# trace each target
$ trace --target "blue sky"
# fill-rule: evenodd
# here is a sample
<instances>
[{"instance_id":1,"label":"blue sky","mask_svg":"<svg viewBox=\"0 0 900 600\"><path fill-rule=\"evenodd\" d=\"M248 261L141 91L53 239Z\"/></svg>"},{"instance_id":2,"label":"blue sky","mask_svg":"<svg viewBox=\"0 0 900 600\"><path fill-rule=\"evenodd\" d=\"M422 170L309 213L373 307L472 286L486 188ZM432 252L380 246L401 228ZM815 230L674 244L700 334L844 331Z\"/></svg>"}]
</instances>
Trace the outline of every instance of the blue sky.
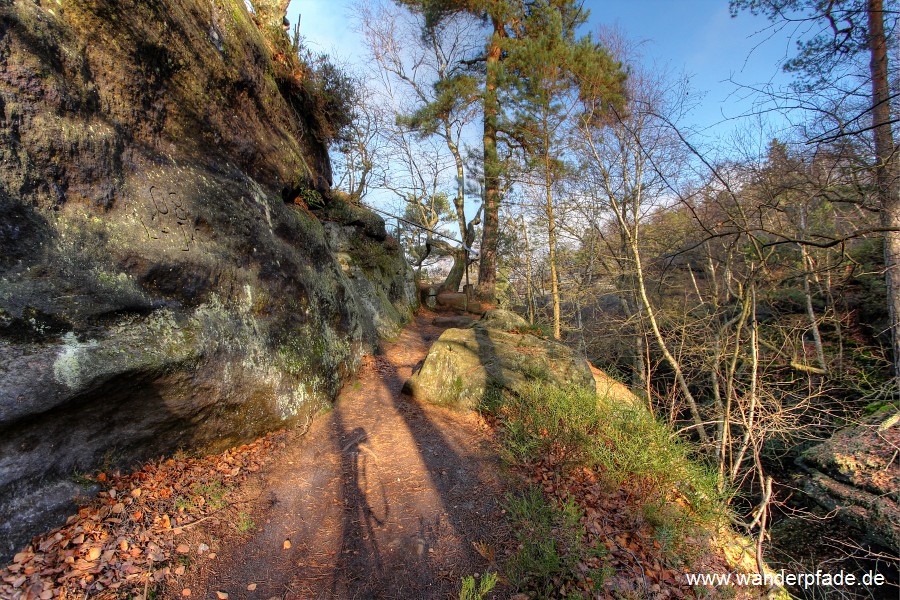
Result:
<instances>
[{"instance_id":1,"label":"blue sky","mask_svg":"<svg viewBox=\"0 0 900 600\"><path fill-rule=\"evenodd\" d=\"M710 135L724 135L737 125L729 120L751 109L752 103L729 79L748 86L764 83L786 84L791 79L781 71L781 63L794 52L793 44L784 32L772 34L766 19L743 13L731 19L727 0L586 0L585 6L592 11L588 27L594 29L601 24L618 26L633 40L643 42L642 51L645 58L676 72L683 72L690 76L693 89L702 99L684 125L696 127ZM298 13L302 14L301 31L311 49L326 52L339 59L355 63L362 61L365 53L359 37L352 29L354 0L292 0L288 15L292 24L296 22Z\"/></svg>"},{"instance_id":2,"label":"blue sky","mask_svg":"<svg viewBox=\"0 0 900 600\"><path fill-rule=\"evenodd\" d=\"M751 155L763 152L771 138L776 135L784 122L774 113L766 113L767 127L753 120L753 128L746 128L738 117L752 111L756 98L740 91L732 80L746 86L756 86L767 83L782 87L791 81L790 75L783 73L780 65L794 52L794 45L785 32L772 33L768 20L745 13L731 19L727 0L584 0L591 13L588 28L595 31L599 26L617 26L630 39L641 44L641 57L674 73L684 73L690 77L692 91L698 98L695 108L678 125L709 159L739 152ZM355 4L361 0L292 0L288 13L292 27L301 13L300 32L310 50L327 53L341 62L360 64L365 60L366 52L360 36L353 30ZM390 209L399 201L385 190L373 189L367 198L368 202ZM753 135L737 138L735 133L743 129L755 131ZM467 204L467 212L476 210Z\"/></svg>"},{"instance_id":3,"label":"blue sky","mask_svg":"<svg viewBox=\"0 0 900 600\"><path fill-rule=\"evenodd\" d=\"M696 125L703 127L714 125L726 118L736 117L750 108L751 102L739 100L746 94L739 91L730 79L745 85L754 85L767 82L786 83L790 77L782 72L781 65L794 49L784 35L769 36L769 21L743 12L736 19L730 16L727 0L588 0L592 22L618 25L631 37L644 43L645 57L689 74L694 91L702 95L702 100L692 119Z\"/></svg>"}]
</instances>

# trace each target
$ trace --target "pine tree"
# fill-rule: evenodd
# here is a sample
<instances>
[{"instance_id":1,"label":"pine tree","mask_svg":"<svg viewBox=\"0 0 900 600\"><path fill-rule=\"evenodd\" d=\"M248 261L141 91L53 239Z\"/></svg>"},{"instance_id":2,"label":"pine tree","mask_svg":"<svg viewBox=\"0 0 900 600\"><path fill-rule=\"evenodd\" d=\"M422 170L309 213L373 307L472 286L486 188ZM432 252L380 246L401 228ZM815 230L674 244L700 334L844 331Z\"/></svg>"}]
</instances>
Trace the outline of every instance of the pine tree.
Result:
<instances>
[{"instance_id":1,"label":"pine tree","mask_svg":"<svg viewBox=\"0 0 900 600\"><path fill-rule=\"evenodd\" d=\"M542 186L548 229L548 255L550 271L554 337L561 338L561 309L557 222L554 213L554 190L569 170L567 158L570 132L574 123L579 97L590 95L599 102L621 103L621 85L624 75L619 66L605 50L588 36L576 38L575 29L586 21L587 13L574 0L538 0L530 6L520 37L507 56L506 68L512 82L510 86L515 116L511 124L512 132L523 148L528 171L538 176L531 183Z\"/></svg>"},{"instance_id":2,"label":"pine tree","mask_svg":"<svg viewBox=\"0 0 900 600\"><path fill-rule=\"evenodd\" d=\"M497 246L499 238L499 212L501 197L501 181L504 165L497 150L506 135L515 135L516 127L509 122L508 114L516 112L504 103L516 99L521 81L528 81L541 63L526 64L529 54L534 61L542 58L528 38L532 35L544 36L545 42L554 36L562 46L575 43L574 34L576 28L585 22L588 12L570 0L526 2L514 0L400 0L401 3L425 16L424 37L428 35L441 20L454 13L468 13L481 19L488 27L485 46L481 53L466 62L478 76L480 87L477 91L483 114L483 224L480 254L478 294L489 302L495 299L497 272ZM598 90L597 83L604 80L608 82L621 81L619 76L599 76L602 69L619 70L611 61L588 61L580 65L586 82L588 75L594 91ZM515 77L510 76L506 63L511 56L519 56ZM472 93L470 78L462 88L468 93ZM447 85L447 91L452 92L455 86ZM547 29L553 22L555 30ZM579 53L581 61L587 56Z\"/></svg>"}]
</instances>

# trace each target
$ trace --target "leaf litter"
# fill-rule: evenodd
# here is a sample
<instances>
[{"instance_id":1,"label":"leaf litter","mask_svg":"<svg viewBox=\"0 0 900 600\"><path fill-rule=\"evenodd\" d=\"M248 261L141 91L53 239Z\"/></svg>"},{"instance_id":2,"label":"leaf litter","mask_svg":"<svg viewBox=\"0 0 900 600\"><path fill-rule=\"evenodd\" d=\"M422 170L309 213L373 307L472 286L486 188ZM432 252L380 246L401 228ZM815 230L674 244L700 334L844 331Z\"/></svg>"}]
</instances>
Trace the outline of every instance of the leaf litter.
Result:
<instances>
[{"instance_id":1,"label":"leaf litter","mask_svg":"<svg viewBox=\"0 0 900 600\"><path fill-rule=\"evenodd\" d=\"M103 488L93 500L69 517L63 526L34 538L29 546L14 556L12 563L0 569L0 597L11 599L96 598L115 598L129 592L142 599L150 588L165 581L173 581L183 574L193 552L189 545L178 541L185 528L218 516L230 507L238 484L269 461L272 448L283 447L284 431L276 431L254 441L211 456L199 458L174 457L149 463L129 474L97 472L87 478ZM200 544L196 554L209 550L209 545ZM191 591L185 588L182 595L189 596Z\"/></svg>"},{"instance_id":2,"label":"leaf litter","mask_svg":"<svg viewBox=\"0 0 900 600\"><path fill-rule=\"evenodd\" d=\"M555 446L538 464L514 468L523 484L539 488L543 495L560 505L573 500L580 509L585 532L584 545L599 552L581 561L578 569L580 576L573 581L559 581L554 597L565 598L571 597L680 599L701 597L712 598L724 597L716 590L697 590L687 583L686 573L707 572L711 573L756 572L751 543L723 525L717 529L708 525L686 533L677 541L678 551L662 540L642 509L658 500L636 481L625 482L617 488L611 487L601 471L587 467L572 467L567 464L565 450ZM728 597L741 600L766 597L766 590L749 587L744 589L730 588ZM666 502L687 510L687 504L676 488L664 493ZM496 418L488 418L488 423L496 429L501 426ZM591 577L598 572L603 574L599 582Z\"/></svg>"}]
</instances>

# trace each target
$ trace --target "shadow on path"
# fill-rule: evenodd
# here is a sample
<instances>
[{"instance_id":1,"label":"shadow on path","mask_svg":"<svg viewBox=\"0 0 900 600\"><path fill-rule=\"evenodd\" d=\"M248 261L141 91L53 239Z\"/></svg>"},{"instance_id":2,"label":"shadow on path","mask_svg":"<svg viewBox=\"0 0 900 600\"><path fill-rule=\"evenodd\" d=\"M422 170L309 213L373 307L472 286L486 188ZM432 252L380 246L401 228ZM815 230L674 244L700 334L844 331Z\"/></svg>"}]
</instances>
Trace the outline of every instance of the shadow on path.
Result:
<instances>
[{"instance_id":1,"label":"shadow on path","mask_svg":"<svg viewBox=\"0 0 900 600\"><path fill-rule=\"evenodd\" d=\"M200 572L190 584L196 598L216 598L216 591L225 591L233 598L324 599L421 599L458 597L461 577L487 570L487 561L473 548L473 542L495 543L507 536L496 500L502 491L498 478L499 461L491 448L489 432L479 416L421 404L401 393L402 386L443 329L431 325L431 316L420 314L396 341L384 344L382 355L370 357L356 379L346 385L332 411L319 417L305 436L300 429L286 437L284 450L263 476L251 480L245 493L257 499L248 508L257 527L217 549L218 559L201 562ZM247 585L256 586L250 595Z\"/></svg>"},{"instance_id":2,"label":"shadow on path","mask_svg":"<svg viewBox=\"0 0 900 600\"><path fill-rule=\"evenodd\" d=\"M405 361L388 348L384 354L374 358L382 389L364 400L368 403L383 402L384 427L394 430L375 432L357 426L350 431L347 422L357 420L346 411L357 403L339 404L335 411L334 443L341 456L344 511L341 551L336 561L332 597L349 598L448 598L458 594L461 576L483 571L486 562L474 548L473 542L492 542L491 522L498 513L496 471L486 453L453 437L467 435L466 426L453 420L463 418L438 408L424 407L400 391L418 359ZM408 330L393 346L423 346L422 356L441 331L424 323L419 316L417 326ZM388 449L382 445L388 435L394 443Z\"/></svg>"}]
</instances>

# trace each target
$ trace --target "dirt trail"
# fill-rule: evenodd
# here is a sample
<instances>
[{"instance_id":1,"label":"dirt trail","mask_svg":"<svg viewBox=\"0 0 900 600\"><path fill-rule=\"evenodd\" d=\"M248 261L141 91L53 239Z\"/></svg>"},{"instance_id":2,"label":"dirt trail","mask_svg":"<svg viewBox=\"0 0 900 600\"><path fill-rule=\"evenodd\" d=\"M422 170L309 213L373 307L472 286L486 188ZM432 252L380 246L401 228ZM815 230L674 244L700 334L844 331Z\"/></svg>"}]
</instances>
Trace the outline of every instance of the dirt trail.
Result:
<instances>
[{"instance_id":1,"label":"dirt trail","mask_svg":"<svg viewBox=\"0 0 900 600\"><path fill-rule=\"evenodd\" d=\"M214 560L204 560L186 580L166 590L173 597L189 586L192 598L217 598L216 591L228 592L230 598L445 598L457 595L461 576L483 571L489 564L474 548L473 541L493 544L504 536L500 507L499 463L491 444L489 430L477 415L457 413L421 404L401 393L401 387L443 329L431 325L433 314L423 313L393 342L384 344L382 355L370 357L358 377L345 386L332 412L318 418L307 434L289 433L286 447L264 474L250 482L246 495L255 498L249 511L256 527L242 539L222 539ZM256 583L256 589L248 592L249 583Z\"/></svg>"}]
</instances>

